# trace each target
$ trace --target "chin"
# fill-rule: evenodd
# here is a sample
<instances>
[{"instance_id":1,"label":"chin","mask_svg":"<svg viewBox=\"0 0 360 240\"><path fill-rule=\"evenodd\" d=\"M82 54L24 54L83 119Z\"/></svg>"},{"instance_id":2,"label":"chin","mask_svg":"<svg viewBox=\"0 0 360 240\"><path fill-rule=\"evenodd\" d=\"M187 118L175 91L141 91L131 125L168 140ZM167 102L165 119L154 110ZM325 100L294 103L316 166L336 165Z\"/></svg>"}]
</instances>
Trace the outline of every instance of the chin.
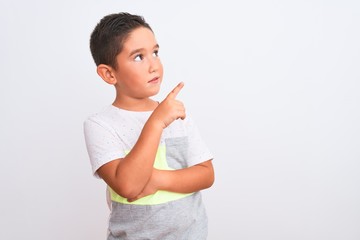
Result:
<instances>
[{"instance_id":1,"label":"chin","mask_svg":"<svg viewBox=\"0 0 360 240\"><path fill-rule=\"evenodd\" d=\"M155 91L153 91L149 93L149 97L152 97L158 94L159 92L159 90Z\"/></svg>"},{"instance_id":2,"label":"chin","mask_svg":"<svg viewBox=\"0 0 360 240\"><path fill-rule=\"evenodd\" d=\"M158 94L160 90L160 85L156 85L158 86L153 86L155 87L151 88L149 92L150 96L153 96Z\"/></svg>"}]
</instances>

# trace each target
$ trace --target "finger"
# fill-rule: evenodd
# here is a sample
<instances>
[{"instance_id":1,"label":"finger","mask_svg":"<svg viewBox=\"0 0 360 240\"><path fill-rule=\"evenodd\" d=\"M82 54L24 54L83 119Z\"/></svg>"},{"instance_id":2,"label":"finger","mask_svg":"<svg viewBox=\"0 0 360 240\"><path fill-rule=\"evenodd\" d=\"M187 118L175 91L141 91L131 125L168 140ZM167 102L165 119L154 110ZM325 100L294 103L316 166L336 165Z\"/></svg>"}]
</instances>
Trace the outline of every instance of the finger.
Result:
<instances>
[{"instance_id":1,"label":"finger","mask_svg":"<svg viewBox=\"0 0 360 240\"><path fill-rule=\"evenodd\" d=\"M175 99L178 94L182 88L183 88L184 84L185 83L181 82L168 94L167 98L170 98Z\"/></svg>"}]
</instances>

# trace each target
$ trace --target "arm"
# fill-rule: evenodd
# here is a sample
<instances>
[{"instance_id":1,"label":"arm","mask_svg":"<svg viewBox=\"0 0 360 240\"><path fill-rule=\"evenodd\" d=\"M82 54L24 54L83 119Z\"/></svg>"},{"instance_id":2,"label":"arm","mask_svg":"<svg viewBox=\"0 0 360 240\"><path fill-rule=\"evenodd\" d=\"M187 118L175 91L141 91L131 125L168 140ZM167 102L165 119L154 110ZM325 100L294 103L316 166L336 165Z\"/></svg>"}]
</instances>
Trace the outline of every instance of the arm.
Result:
<instances>
[{"instance_id":1,"label":"arm","mask_svg":"<svg viewBox=\"0 0 360 240\"><path fill-rule=\"evenodd\" d=\"M177 170L158 170L160 175L161 179L159 186L159 190L164 190L173 192L184 193L189 193L194 192L205 189L211 187L214 181L214 172L211 160L192 166L188 168Z\"/></svg>"},{"instance_id":2,"label":"arm","mask_svg":"<svg viewBox=\"0 0 360 240\"><path fill-rule=\"evenodd\" d=\"M123 197L131 197L138 194L143 188L148 181L151 175L154 160L162 131L162 128L157 125L150 118L144 126L138 140L132 150L124 158L115 160L101 166L97 171L98 175L116 192Z\"/></svg>"},{"instance_id":3,"label":"arm","mask_svg":"<svg viewBox=\"0 0 360 240\"><path fill-rule=\"evenodd\" d=\"M185 118L185 111L182 103L174 99L183 86L181 82L159 105L154 111L145 124L139 138L131 151L124 158L115 160L101 166L97 171L98 175L116 192L120 195L127 198L132 198L140 194L152 175L154 161L163 129L169 125L170 123L179 118Z\"/></svg>"},{"instance_id":4,"label":"arm","mask_svg":"<svg viewBox=\"0 0 360 240\"><path fill-rule=\"evenodd\" d=\"M214 182L214 172L211 159L202 163L192 166L188 168L177 170L160 170L154 169L150 180L143 190L139 195L134 198L127 199L130 201L134 201L138 199L154 193L159 190L164 190L173 192L184 193L190 193L202 190L211 187Z\"/></svg>"}]
</instances>

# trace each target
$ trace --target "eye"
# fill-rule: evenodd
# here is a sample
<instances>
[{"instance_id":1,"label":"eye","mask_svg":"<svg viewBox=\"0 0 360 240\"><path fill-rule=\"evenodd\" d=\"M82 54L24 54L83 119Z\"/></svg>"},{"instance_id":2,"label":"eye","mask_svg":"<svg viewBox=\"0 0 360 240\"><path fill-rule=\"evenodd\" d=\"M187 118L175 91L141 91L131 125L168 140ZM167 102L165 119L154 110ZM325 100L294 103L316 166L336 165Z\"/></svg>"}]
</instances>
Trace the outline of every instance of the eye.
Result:
<instances>
[{"instance_id":1,"label":"eye","mask_svg":"<svg viewBox=\"0 0 360 240\"><path fill-rule=\"evenodd\" d=\"M159 55L158 52L160 51L156 50L153 52L153 56L156 57L160 56Z\"/></svg>"},{"instance_id":2,"label":"eye","mask_svg":"<svg viewBox=\"0 0 360 240\"><path fill-rule=\"evenodd\" d=\"M134 61L139 62L143 60L143 55L141 54L139 54L134 57Z\"/></svg>"}]
</instances>

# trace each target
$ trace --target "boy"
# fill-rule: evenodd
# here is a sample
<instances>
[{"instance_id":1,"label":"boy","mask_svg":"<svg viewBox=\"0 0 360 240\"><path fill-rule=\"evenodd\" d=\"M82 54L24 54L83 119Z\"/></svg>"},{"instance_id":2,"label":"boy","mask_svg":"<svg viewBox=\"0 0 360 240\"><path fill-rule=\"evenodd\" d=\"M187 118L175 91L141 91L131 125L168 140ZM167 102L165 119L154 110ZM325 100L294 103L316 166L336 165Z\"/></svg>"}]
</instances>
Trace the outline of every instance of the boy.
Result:
<instances>
[{"instance_id":1,"label":"boy","mask_svg":"<svg viewBox=\"0 0 360 240\"><path fill-rule=\"evenodd\" d=\"M97 73L105 82L114 86L116 90L116 97L113 103L102 111L89 117L84 123L85 140L94 175L103 179L108 186L111 211L107 239L151 239L166 240L171 239L198 240L207 239L207 218L199 191L210 187L215 179L212 164L212 156L203 142L190 116L186 116L183 104L175 98L183 87L183 83L178 84L160 104L150 98L159 92L163 74L163 68L158 55L159 47L152 30L142 17L126 13L106 15L97 25L91 34L90 43L91 52L97 67Z\"/></svg>"}]
</instances>

